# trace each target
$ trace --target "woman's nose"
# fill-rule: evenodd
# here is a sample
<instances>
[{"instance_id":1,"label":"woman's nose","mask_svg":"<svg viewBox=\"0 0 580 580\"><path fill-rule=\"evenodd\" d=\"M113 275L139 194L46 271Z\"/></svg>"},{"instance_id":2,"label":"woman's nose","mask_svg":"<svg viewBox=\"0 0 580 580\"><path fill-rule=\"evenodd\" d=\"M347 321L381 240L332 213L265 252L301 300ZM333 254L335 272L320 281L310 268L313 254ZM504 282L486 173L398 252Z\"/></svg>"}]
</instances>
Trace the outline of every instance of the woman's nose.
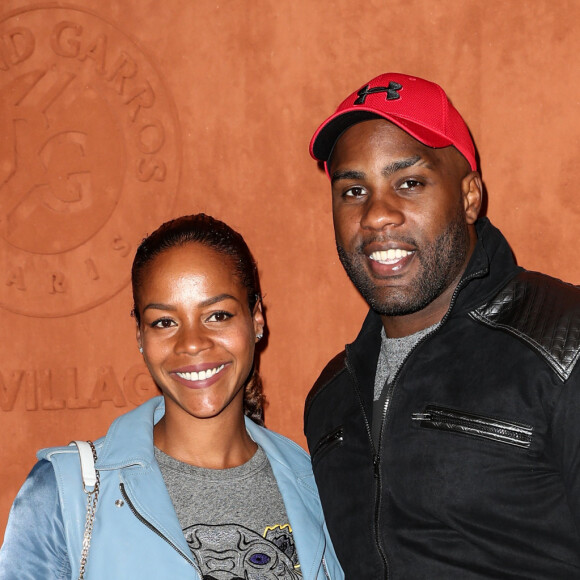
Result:
<instances>
[{"instance_id":1,"label":"woman's nose","mask_svg":"<svg viewBox=\"0 0 580 580\"><path fill-rule=\"evenodd\" d=\"M213 343L210 332L201 324L194 324L190 325L182 325L179 330L175 347L176 352L185 352L191 354L196 354L211 347Z\"/></svg>"}]
</instances>

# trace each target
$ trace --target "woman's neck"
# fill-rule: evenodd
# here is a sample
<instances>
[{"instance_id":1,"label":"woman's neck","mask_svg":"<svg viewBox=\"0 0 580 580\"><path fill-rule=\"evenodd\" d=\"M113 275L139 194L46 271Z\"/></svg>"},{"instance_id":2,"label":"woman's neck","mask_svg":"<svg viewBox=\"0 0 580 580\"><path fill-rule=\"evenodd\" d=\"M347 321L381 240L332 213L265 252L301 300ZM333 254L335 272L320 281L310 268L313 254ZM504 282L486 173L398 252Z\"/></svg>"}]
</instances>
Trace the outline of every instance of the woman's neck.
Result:
<instances>
[{"instance_id":1,"label":"woman's neck","mask_svg":"<svg viewBox=\"0 0 580 580\"><path fill-rule=\"evenodd\" d=\"M182 462L201 467L213 469L223 469L239 466L251 459L257 449L257 445L250 437L245 428L244 416L240 414L239 418L216 417L207 419L199 419L190 417L188 421L179 421L165 415L154 427L154 443L161 451Z\"/></svg>"}]
</instances>

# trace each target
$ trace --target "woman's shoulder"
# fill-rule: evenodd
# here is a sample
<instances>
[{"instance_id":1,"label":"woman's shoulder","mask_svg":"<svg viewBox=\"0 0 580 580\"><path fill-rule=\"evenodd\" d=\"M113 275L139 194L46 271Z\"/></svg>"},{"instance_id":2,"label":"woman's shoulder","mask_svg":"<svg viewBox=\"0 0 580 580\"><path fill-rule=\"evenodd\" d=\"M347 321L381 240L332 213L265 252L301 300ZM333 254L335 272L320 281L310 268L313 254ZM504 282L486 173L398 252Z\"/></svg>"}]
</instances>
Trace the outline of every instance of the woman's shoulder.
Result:
<instances>
[{"instance_id":1,"label":"woman's shoulder","mask_svg":"<svg viewBox=\"0 0 580 580\"><path fill-rule=\"evenodd\" d=\"M28 475L17 496L15 504L25 510L29 510L31 514L35 514L38 518L43 515L49 520L60 514L58 487L56 476L53 466L50 462L44 459L40 459L33 467Z\"/></svg>"},{"instance_id":2,"label":"woman's shoulder","mask_svg":"<svg viewBox=\"0 0 580 580\"><path fill-rule=\"evenodd\" d=\"M131 458L139 457L139 459L149 463L153 460L153 443L152 439L153 425L164 413L163 397L157 396L119 416L110 424L105 435L95 440L94 443L98 457L97 468L108 467L112 464L121 466ZM79 463L79 453L76 445L72 442L68 445L52 447L42 449L37 452L38 459L46 459L52 463L64 466Z\"/></svg>"},{"instance_id":3,"label":"woman's shoulder","mask_svg":"<svg viewBox=\"0 0 580 580\"><path fill-rule=\"evenodd\" d=\"M33 491L42 498L48 498L55 495L57 493L57 489L55 473L51 463L45 459L40 458L36 463L28 475L23 485L22 490L26 492Z\"/></svg>"}]
</instances>

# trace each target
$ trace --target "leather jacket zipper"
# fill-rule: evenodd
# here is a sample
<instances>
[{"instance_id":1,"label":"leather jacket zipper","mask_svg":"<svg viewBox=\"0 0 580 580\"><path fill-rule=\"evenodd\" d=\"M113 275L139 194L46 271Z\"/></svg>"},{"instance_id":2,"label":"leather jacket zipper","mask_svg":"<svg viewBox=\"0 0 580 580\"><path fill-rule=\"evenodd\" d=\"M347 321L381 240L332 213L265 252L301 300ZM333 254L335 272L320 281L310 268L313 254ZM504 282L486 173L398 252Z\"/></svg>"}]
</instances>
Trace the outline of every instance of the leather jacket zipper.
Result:
<instances>
[{"instance_id":1,"label":"leather jacket zipper","mask_svg":"<svg viewBox=\"0 0 580 580\"><path fill-rule=\"evenodd\" d=\"M381 452L383 433L387 420L387 415L399 376L406 363L413 353L420 345L443 325L449 317L458 295L462 288L470 281L485 274L488 269L484 268L466 277L461 279L454 291L450 301L449 308L437 327L430 333L422 337L405 358L388 387L388 390L384 405L379 433L378 448L374 445L371 428L365 413L363 415L373 454L373 465L376 482L375 517L374 522L375 542L385 567L385 580L389 578L389 566L388 559L380 538L379 529L379 522L382 494L382 481L380 469ZM361 406L364 410L357 377L350 364L349 349L347 345L345 364L355 384L355 390Z\"/></svg>"},{"instance_id":2,"label":"leather jacket zipper","mask_svg":"<svg viewBox=\"0 0 580 580\"><path fill-rule=\"evenodd\" d=\"M533 428L526 425L442 407L435 405L428 405L422 413L413 413L412 420L419 421L422 427L459 433L473 437L487 439L513 446L528 449L531 444Z\"/></svg>"},{"instance_id":3,"label":"leather jacket zipper","mask_svg":"<svg viewBox=\"0 0 580 580\"><path fill-rule=\"evenodd\" d=\"M203 575L194 562L185 554L159 530L139 513L126 492L123 482L119 486L121 494L131 511L139 521L165 541L168 544L181 556L197 571L199 578L203 578Z\"/></svg>"},{"instance_id":4,"label":"leather jacket zipper","mask_svg":"<svg viewBox=\"0 0 580 580\"><path fill-rule=\"evenodd\" d=\"M355 387L355 391L360 405L363 410L363 415L365 426L371 447L373 459L373 467L376 484L375 509L374 520L374 529L375 543L384 565L385 573L385 580L389 578L389 564L387 555L381 543L379 532L379 517L381 500L382 484L380 474L380 456L376 451L372 436L371 426L364 411L364 406L362 401L360 388L356 374L350 363L348 354L349 348L347 344L346 351L346 355L345 365L353 380Z\"/></svg>"},{"instance_id":5,"label":"leather jacket zipper","mask_svg":"<svg viewBox=\"0 0 580 580\"><path fill-rule=\"evenodd\" d=\"M322 438L316 445L313 450L311 456L313 462L318 460L320 456L324 454L335 446L343 444L344 438L344 431L342 427L339 427L327 435Z\"/></svg>"}]
</instances>

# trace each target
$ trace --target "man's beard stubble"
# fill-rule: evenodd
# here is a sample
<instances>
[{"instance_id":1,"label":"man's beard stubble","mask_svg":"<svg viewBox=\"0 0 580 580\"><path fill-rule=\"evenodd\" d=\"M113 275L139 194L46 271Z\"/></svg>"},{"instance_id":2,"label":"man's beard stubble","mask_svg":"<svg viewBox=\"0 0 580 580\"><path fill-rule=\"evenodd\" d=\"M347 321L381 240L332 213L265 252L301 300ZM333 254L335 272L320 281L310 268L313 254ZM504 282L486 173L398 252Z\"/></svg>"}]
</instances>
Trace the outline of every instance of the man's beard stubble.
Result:
<instances>
[{"instance_id":1,"label":"man's beard stubble","mask_svg":"<svg viewBox=\"0 0 580 580\"><path fill-rule=\"evenodd\" d=\"M374 283L363 263L367 258L363 251L362 243L353 253L348 253L337 242L337 249L340 260L348 276L370 307L379 314L385 316L401 316L420 311L444 292L460 273L467 256L469 244L469 232L462 210L454 220L450 221L446 228L434 241L423 247L418 247L415 241L409 238L398 237L397 241L406 242L420 250L416 255L420 265L419 271L406 287L385 288L381 291L381 287ZM386 240L378 235L375 239L365 242Z\"/></svg>"}]
</instances>

